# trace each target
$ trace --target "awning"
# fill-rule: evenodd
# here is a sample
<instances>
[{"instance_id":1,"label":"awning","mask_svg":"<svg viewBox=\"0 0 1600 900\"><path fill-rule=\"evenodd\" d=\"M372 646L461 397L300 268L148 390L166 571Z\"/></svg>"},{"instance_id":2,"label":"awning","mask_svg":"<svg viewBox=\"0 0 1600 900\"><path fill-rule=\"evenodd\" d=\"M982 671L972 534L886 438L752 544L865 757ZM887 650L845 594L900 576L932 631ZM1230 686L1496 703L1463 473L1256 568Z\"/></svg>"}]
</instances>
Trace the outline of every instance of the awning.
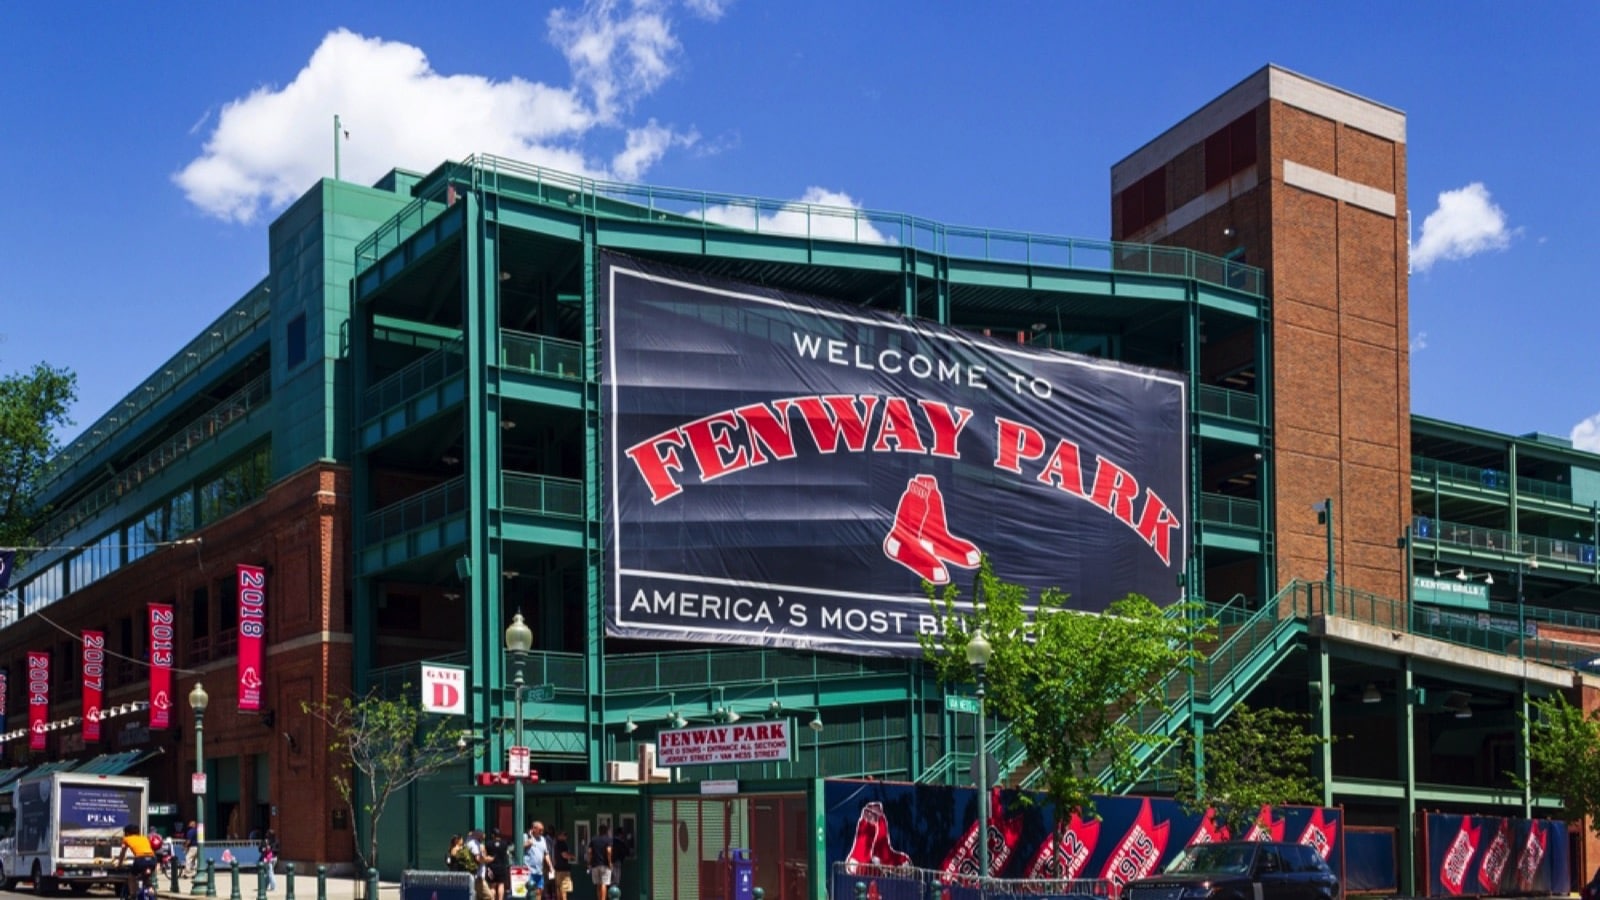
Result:
<instances>
[{"instance_id":1,"label":"awning","mask_svg":"<svg viewBox=\"0 0 1600 900\"><path fill-rule=\"evenodd\" d=\"M0 769L0 786L3 786L15 780L22 774L27 771L28 766L20 766L4 769Z\"/></svg>"},{"instance_id":2,"label":"awning","mask_svg":"<svg viewBox=\"0 0 1600 900\"><path fill-rule=\"evenodd\" d=\"M57 760L29 768L24 767L16 770L5 770L9 772L15 772L0 780L0 789L4 789L10 784L23 778L68 769L76 764L77 760Z\"/></svg>"},{"instance_id":3,"label":"awning","mask_svg":"<svg viewBox=\"0 0 1600 900\"><path fill-rule=\"evenodd\" d=\"M136 749L114 753L102 754L84 762L71 771L78 774L119 775L151 757L162 754L163 750L145 750Z\"/></svg>"}]
</instances>

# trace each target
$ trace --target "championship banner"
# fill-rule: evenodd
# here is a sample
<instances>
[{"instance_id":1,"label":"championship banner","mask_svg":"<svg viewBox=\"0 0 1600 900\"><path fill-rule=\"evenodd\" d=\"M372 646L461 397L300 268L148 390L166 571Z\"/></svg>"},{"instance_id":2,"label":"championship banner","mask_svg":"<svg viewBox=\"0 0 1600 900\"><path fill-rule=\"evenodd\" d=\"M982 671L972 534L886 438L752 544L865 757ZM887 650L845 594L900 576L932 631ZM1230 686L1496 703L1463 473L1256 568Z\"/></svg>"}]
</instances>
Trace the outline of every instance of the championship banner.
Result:
<instances>
[{"instance_id":1,"label":"championship banner","mask_svg":"<svg viewBox=\"0 0 1600 900\"><path fill-rule=\"evenodd\" d=\"M965 331L793 293L728 282L606 254L603 260L603 406L607 453L604 506L606 628L616 636L921 656L916 636L940 628L921 585L955 583L967 589L985 554L999 577L1037 591L1056 586L1070 594L1072 607L1097 612L1132 591L1164 604L1178 600L1187 547L1187 417L1183 376L996 340Z\"/></svg>"},{"instance_id":2,"label":"championship banner","mask_svg":"<svg viewBox=\"0 0 1600 900\"><path fill-rule=\"evenodd\" d=\"M1572 889L1566 823L1558 820L1509 818L1433 813L1425 815L1427 893L1431 896L1470 896L1528 894L1568 894Z\"/></svg>"},{"instance_id":3,"label":"championship banner","mask_svg":"<svg viewBox=\"0 0 1600 900\"><path fill-rule=\"evenodd\" d=\"M150 603L148 607L148 621L150 656L150 672L149 727L153 730L170 728L171 724L171 670L174 663L174 647L175 633L172 605Z\"/></svg>"},{"instance_id":4,"label":"championship banner","mask_svg":"<svg viewBox=\"0 0 1600 900\"><path fill-rule=\"evenodd\" d=\"M82 737L85 742L98 742L100 738L100 723L103 697L105 662L105 642L104 633L100 631L84 630L82 634L81 653L82 693Z\"/></svg>"},{"instance_id":5,"label":"championship banner","mask_svg":"<svg viewBox=\"0 0 1600 900\"><path fill-rule=\"evenodd\" d=\"M27 688L29 700L30 750L41 751L46 750L46 726L48 719L50 682L49 661L49 654L45 652L29 651L27 655Z\"/></svg>"},{"instance_id":6,"label":"championship banner","mask_svg":"<svg viewBox=\"0 0 1600 900\"><path fill-rule=\"evenodd\" d=\"M238 710L243 711L260 711L261 704L263 644L265 636L265 572L264 567L240 564L237 568L238 594L238 620L239 624L237 666L238 676Z\"/></svg>"},{"instance_id":7,"label":"championship banner","mask_svg":"<svg viewBox=\"0 0 1600 900\"><path fill-rule=\"evenodd\" d=\"M7 706L7 698L9 690L9 671L5 668L0 668L0 732L6 731Z\"/></svg>"}]
</instances>

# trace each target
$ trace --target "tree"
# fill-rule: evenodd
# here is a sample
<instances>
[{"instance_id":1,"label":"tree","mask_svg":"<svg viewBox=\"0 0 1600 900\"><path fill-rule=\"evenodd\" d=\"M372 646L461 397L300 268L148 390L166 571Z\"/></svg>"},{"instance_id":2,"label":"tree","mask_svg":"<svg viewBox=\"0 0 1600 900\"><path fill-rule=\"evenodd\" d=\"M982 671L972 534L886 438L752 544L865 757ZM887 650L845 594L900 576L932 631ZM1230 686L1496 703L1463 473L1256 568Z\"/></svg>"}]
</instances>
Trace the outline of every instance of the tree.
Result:
<instances>
[{"instance_id":1,"label":"tree","mask_svg":"<svg viewBox=\"0 0 1600 900\"><path fill-rule=\"evenodd\" d=\"M412 691L406 685L398 698L385 698L374 691L363 698L300 704L303 711L326 724L330 732L329 749L338 762L331 779L355 822L359 815L366 825L367 847L362 847L359 829L352 835L363 870L377 867L379 855L378 825L390 799L415 782L473 755L475 748L460 741L460 728L445 716L428 725L418 705L410 699ZM354 776L359 776L365 787L365 796L359 796Z\"/></svg>"},{"instance_id":2,"label":"tree","mask_svg":"<svg viewBox=\"0 0 1600 900\"><path fill-rule=\"evenodd\" d=\"M76 398L76 375L65 369L54 369L40 362L27 374L18 373L0 377L0 548L24 545L42 523L43 510L36 504L35 494L46 465L57 449L56 430L70 423L66 412Z\"/></svg>"},{"instance_id":3,"label":"tree","mask_svg":"<svg viewBox=\"0 0 1600 900\"><path fill-rule=\"evenodd\" d=\"M1311 776L1310 765L1314 752L1325 745L1325 739L1306 730L1310 715L1276 708L1253 709L1240 703L1217 728L1205 734L1199 742L1204 752L1204 765L1198 772L1194 765L1196 738L1192 729L1181 737L1182 761L1175 768L1176 798L1191 814L1214 808L1218 824L1226 825L1231 836L1241 839L1250 830L1263 807L1290 804L1316 804L1320 799L1317 781Z\"/></svg>"},{"instance_id":4,"label":"tree","mask_svg":"<svg viewBox=\"0 0 1600 900\"><path fill-rule=\"evenodd\" d=\"M972 636L980 628L994 649L986 674L988 708L1010 723L1011 732L1042 771L1043 790L1061 820L1074 809L1086 817L1094 815L1093 794L1100 789L1099 777L1108 765L1119 778L1132 775L1138 747L1162 743L1160 738L1140 733L1121 713L1141 705L1165 707L1164 693L1153 690L1160 678L1189 669L1199 657L1192 644L1207 637L1211 623L1199 617L1197 604L1179 603L1165 610L1141 595L1129 594L1098 615L1066 608L1067 594L1053 589L1042 592L1030 613L1028 589L997 578L988 559L982 559L975 578L971 611L958 611L959 590L952 584L930 601L946 626L941 634L920 637L925 657L943 683L963 683L975 678L965 653Z\"/></svg>"},{"instance_id":5,"label":"tree","mask_svg":"<svg viewBox=\"0 0 1600 900\"><path fill-rule=\"evenodd\" d=\"M1585 818L1591 831L1600 838L1600 709L1586 714L1559 693L1550 697L1529 700L1535 714L1524 719L1529 760L1532 765L1531 783L1523 779L1519 773L1511 773L1519 788L1560 796L1566 816Z\"/></svg>"}]
</instances>

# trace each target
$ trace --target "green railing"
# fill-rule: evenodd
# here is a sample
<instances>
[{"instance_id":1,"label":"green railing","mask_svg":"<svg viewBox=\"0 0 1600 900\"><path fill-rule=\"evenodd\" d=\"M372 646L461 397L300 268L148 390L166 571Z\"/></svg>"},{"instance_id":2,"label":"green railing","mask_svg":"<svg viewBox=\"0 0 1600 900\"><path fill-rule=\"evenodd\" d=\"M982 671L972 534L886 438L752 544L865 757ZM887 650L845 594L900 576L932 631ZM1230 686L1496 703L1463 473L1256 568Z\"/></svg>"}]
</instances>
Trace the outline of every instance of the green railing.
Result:
<instances>
[{"instance_id":1,"label":"green railing","mask_svg":"<svg viewBox=\"0 0 1600 900\"><path fill-rule=\"evenodd\" d=\"M108 412L93 423L52 458L33 493L42 497L89 455L141 417L142 412L174 393L195 372L234 344L237 340L263 326L270 317L272 299L262 284L234 304L154 373L136 387Z\"/></svg>"},{"instance_id":2,"label":"green railing","mask_svg":"<svg viewBox=\"0 0 1600 900\"><path fill-rule=\"evenodd\" d=\"M692 690L707 691L706 685L739 686L749 689L758 686L771 687L774 682L839 680L865 676L906 675L907 662L853 657L816 656L784 650L725 650L687 651L609 656L604 660L607 694Z\"/></svg>"},{"instance_id":3,"label":"green railing","mask_svg":"<svg viewBox=\"0 0 1600 900\"><path fill-rule=\"evenodd\" d=\"M509 472L502 472L501 504L504 509L550 516L581 519L585 517L584 482L580 479L574 479Z\"/></svg>"},{"instance_id":4,"label":"green railing","mask_svg":"<svg viewBox=\"0 0 1600 900\"><path fill-rule=\"evenodd\" d=\"M584 377L582 345L578 342L503 329L500 333L501 353L500 364L506 368L581 381Z\"/></svg>"},{"instance_id":5,"label":"green railing","mask_svg":"<svg viewBox=\"0 0 1600 900\"><path fill-rule=\"evenodd\" d=\"M264 373L248 382L232 395L192 421L179 432L129 466L118 471L113 479L52 517L37 533L44 543L58 539L102 509L108 508L133 491L144 481L246 418L251 411L259 409L270 397L270 377Z\"/></svg>"},{"instance_id":6,"label":"green railing","mask_svg":"<svg viewBox=\"0 0 1600 900\"><path fill-rule=\"evenodd\" d=\"M1249 424L1260 424L1260 398L1254 394L1211 385L1201 385L1197 395L1197 408L1200 413Z\"/></svg>"},{"instance_id":7,"label":"green railing","mask_svg":"<svg viewBox=\"0 0 1600 900\"><path fill-rule=\"evenodd\" d=\"M458 339L445 346L424 355L369 387L364 395L361 413L364 421L371 419L415 396L461 373L464 369L465 360L462 342Z\"/></svg>"},{"instance_id":8,"label":"green railing","mask_svg":"<svg viewBox=\"0 0 1600 900\"><path fill-rule=\"evenodd\" d=\"M585 668L583 654L575 653L534 650L526 655L523 667L526 683L532 686L552 684L558 694L584 694ZM386 697L398 697L404 689L417 689L419 682L421 664L471 666L471 653L464 651L442 656L396 664L374 669L370 672L371 688Z\"/></svg>"},{"instance_id":9,"label":"green railing","mask_svg":"<svg viewBox=\"0 0 1600 900\"><path fill-rule=\"evenodd\" d=\"M1259 531L1262 526L1261 503L1253 500L1212 493L1202 493L1201 498L1200 518L1203 522Z\"/></svg>"},{"instance_id":10,"label":"green railing","mask_svg":"<svg viewBox=\"0 0 1600 900\"><path fill-rule=\"evenodd\" d=\"M420 493L370 513L367 518L366 541L370 543L385 540L465 512L467 504L464 476L459 476Z\"/></svg>"},{"instance_id":11,"label":"green railing","mask_svg":"<svg viewBox=\"0 0 1600 900\"><path fill-rule=\"evenodd\" d=\"M1506 568L1515 568L1519 560L1587 567L1596 567L1596 544L1524 534L1514 535L1509 531L1435 520L1420 515L1413 518L1413 538L1419 545L1432 543L1470 550L1476 553L1496 555L1508 564Z\"/></svg>"},{"instance_id":12,"label":"green railing","mask_svg":"<svg viewBox=\"0 0 1600 900\"><path fill-rule=\"evenodd\" d=\"M1412 460L1412 476L1430 476L1437 475L1440 481L1501 493L1507 492L1510 477L1505 470L1476 467L1437 460L1414 454ZM1528 496L1564 503L1573 503L1571 484L1519 476L1516 480L1517 494Z\"/></svg>"},{"instance_id":13,"label":"green railing","mask_svg":"<svg viewBox=\"0 0 1600 900\"><path fill-rule=\"evenodd\" d=\"M1265 295L1262 269L1183 248L1048 236L1022 232L950 226L903 214L596 180L491 155L476 155L449 167L429 196L414 201L356 248L358 270L384 256L448 207L442 201L454 184L566 206L591 216L657 221L708 229L738 230L819 240L900 245L950 257L1048 267L1142 273L1189 278L1259 297Z\"/></svg>"}]
</instances>

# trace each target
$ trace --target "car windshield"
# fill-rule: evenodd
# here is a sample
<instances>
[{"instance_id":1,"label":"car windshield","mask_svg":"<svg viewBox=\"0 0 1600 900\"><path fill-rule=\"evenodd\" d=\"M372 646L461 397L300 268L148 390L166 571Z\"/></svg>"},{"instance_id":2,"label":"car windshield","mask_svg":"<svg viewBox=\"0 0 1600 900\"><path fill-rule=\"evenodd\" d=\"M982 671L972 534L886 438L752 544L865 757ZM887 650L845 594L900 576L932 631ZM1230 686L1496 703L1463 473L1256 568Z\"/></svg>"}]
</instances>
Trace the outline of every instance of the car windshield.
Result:
<instances>
[{"instance_id":1,"label":"car windshield","mask_svg":"<svg viewBox=\"0 0 1600 900\"><path fill-rule=\"evenodd\" d=\"M1187 872L1241 874L1249 872L1253 848L1236 844L1201 844L1187 848L1175 858L1167 868L1167 872Z\"/></svg>"}]
</instances>

